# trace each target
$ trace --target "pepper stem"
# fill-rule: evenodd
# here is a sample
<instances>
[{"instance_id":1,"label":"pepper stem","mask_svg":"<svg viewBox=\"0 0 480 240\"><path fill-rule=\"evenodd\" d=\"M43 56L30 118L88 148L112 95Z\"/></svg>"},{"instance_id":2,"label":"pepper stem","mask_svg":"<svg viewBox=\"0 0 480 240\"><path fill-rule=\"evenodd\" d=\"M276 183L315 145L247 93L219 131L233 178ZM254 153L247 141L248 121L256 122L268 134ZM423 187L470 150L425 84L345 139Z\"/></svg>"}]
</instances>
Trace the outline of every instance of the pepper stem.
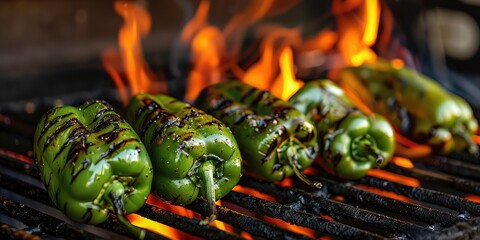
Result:
<instances>
[{"instance_id":1,"label":"pepper stem","mask_svg":"<svg viewBox=\"0 0 480 240\"><path fill-rule=\"evenodd\" d=\"M479 149L475 142L472 140L470 135L465 131L460 130L455 132L452 134L459 137L466 142L468 146L468 150L470 154L478 155L479 153Z\"/></svg>"},{"instance_id":2,"label":"pepper stem","mask_svg":"<svg viewBox=\"0 0 480 240\"><path fill-rule=\"evenodd\" d=\"M287 150L287 155L288 161L294 172L297 177L302 181L308 185L312 187L320 189L321 187L322 189L322 183L320 182L315 181L315 182L310 181L299 169L298 167L298 163L296 153L296 149L293 147L289 147Z\"/></svg>"},{"instance_id":3,"label":"pepper stem","mask_svg":"<svg viewBox=\"0 0 480 240\"><path fill-rule=\"evenodd\" d=\"M205 193L210 209L211 214L208 218L201 221L200 224L202 225L206 225L210 223L216 219L217 215L217 209L215 204L216 200L215 198L214 179L215 168L214 164L210 161L203 162L199 170L199 175L202 180L204 188L205 188Z\"/></svg>"},{"instance_id":4,"label":"pepper stem","mask_svg":"<svg viewBox=\"0 0 480 240\"><path fill-rule=\"evenodd\" d=\"M146 234L146 230L140 228L135 226L126 218L124 204L124 187L119 181L113 181L107 188L105 192L104 197L113 207L118 220L126 230L134 236L139 239L144 239Z\"/></svg>"},{"instance_id":5,"label":"pepper stem","mask_svg":"<svg viewBox=\"0 0 480 240\"><path fill-rule=\"evenodd\" d=\"M374 141L370 135L366 135L360 137L353 140L352 145L352 155L355 160L366 161L368 161L375 160L376 164L381 165L385 162L385 158L381 153Z\"/></svg>"}]
</instances>

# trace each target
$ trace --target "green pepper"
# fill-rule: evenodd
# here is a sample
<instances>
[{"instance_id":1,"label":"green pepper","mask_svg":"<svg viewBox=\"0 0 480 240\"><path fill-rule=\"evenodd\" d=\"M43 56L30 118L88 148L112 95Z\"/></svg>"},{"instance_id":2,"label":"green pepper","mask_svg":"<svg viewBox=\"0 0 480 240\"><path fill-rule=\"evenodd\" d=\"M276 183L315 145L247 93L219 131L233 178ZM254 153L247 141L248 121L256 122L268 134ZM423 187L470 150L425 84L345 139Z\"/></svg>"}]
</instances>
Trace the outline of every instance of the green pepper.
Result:
<instances>
[{"instance_id":1,"label":"green pepper","mask_svg":"<svg viewBox=\"0 0 480 240\"><path fill-rule=\"evenodd\" d=\"M131 123L144 142L151 157L154 170L154 182L153 187L156 195L174 204L185 205L191 203L199 196L208 199L212 214L208 220L201 223L207 223L215 219L216 213L215 201L226 195L238 182L242 173L242 160L237 143L230 130L222 123L208 114L174 98L164 95L138 94L131 99L127 107L127 121Z\"/></svg>"},{"instance_id":2,"label":"green pepper","mask_svg":"<svg viewBox=\"0 0 480 240\"><path fill-rule=\"evenodd\" d=\"M40 121L37 126L34 138L34 151L36 162L49 195L58 208L74 221L90 224L99 224L106 220L110 212L114 212L119 220L139 238L143 238L145 231L135 227L125 218L125 214L134 212L143 206L151 190L152 177L152 168L150 159L144 146L135 132L108 103L101 101L88 101L79 107L63 106L54 108L47 112Z\"/></svg>"},{"instance_id":3,"label":"green pepper","mask_svg":"<svg viewBox=\"0 0 480 240\"><path fill-rule=\"evenodd\" d=\"M312 164L318 151L317 136L314 126L305 116L288 103L271 95L268 91L261 91L251 86L238 81L230 81L217 84L205 88L197 99L196 103L200 108L216 117L232 129L240 148L244 161L246 172L253 176L268 181L279 181L295 173L300 179L311 185L321 186L320 183L312 183L300 172Z\"/></svg>"},{"instance_id":4,"label":"green pepper","mask_svg":"<svg viewBox=\"0 0 480 240\"><path fill-rule=\"evenodd\" d=\"M466 149L473 154L478 154L478 147L470 138L476 132L478 125L471 108L465 100L447 91L432 79L405 67L397 67L386 61L377 61L358 67L347 68L342 71L341 83L348 87L366 104L374 111L386 116L398 132L418 143L431 145L436 153L447 154L453 151L461 151Z\"/></svg>"},{"instance_id":5,"label":"green pepper","mask_svg":"<svg viewBox=\"0 0 480 240\"><path fill-rule=\"evenodd\" d=\"M395 145L394 134L394 130L385 118L377 114L367 115L359 111L347 95L335 84L328 79L308 82L296 93L290 98L289 102L313 121L317 129L320 152L320 158L317 158L320 165L325 166L328 171L346 179L358 179L366 175L367 171L373 168L379 168L385 166L390 160L393 154Z\"/></svg>"}]
</instances>

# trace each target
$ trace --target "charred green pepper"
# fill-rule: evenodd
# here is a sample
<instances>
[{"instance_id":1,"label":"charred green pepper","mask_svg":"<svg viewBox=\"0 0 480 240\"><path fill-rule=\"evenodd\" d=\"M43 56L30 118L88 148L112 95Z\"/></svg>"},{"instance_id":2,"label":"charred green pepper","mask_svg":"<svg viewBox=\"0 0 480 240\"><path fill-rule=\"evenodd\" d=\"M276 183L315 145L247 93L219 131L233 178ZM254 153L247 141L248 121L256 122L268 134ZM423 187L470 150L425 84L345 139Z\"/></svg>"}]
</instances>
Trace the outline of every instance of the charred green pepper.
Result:
<instances>
[{"instance_id":1,"label":"charred green pepper","mask_svg":"<svg viewBox=\"0 0 480 240\"><path fill-rule=\"evenodd\" d=\"M395 145L394 134L394 130L385 118L377 114L367 115L359 111L342 89L328 79L308 82L296 93L290 98L289 102L297 109L302 112L314 122L318 133L318 139L320 151L320 158L317 158L320 165L325 166L327 170L336 174L343 178L352 179L357 179L365 176L368 170L385 166L390 160L393 154Z\"/></svg>"},{"instance_id":2,"label":"charred green pepper","mask_svg":"<svg viewBox=\"0 0 480 240\"><path fill-rule=\"evenodd\" d=\"M145 231L131 225L124 215L134 212L143 206L151 190L152 177L152 168L150 160L144 146L135 132L108 103L101 101L88 101L79 107L65 106L53 108L45 114L37 126L34 138L34 151L36 162L49 195L58 208L62 210L69 218L78 222L90 224L99 224L106 220L110 212L114 212L120 221L139 238L143 238Z\"/></svg>"},{"instance_id":3,"label":"charred green pepper","mask_svg":"<svg viewBox=\"0 0 480 240\"><path fill-rule=\"evenodd\" d=\"M151 157L154 170L154 182L153 186L155 194L164 199L175 204L184 205L191 203L199 196L207 199L211 207L212 215L205 223L212 221L215 217L216 213L215 201L226 195L238 182L242 173L242 160L237 143L230 130L222 123L208 114L174 98L164 95L138 94L131 99L127 108L127 121L131 123L144 142Z\"/></svg>"},{"instance_id":4,"label":"charred green pepper","mask_svg":"<svg viewBox=\"0 0 480 240\"><path fill-rule=\"evenodd\" d=\"M244 161L246 171L253 176L268 181L278 181L295 173L298 177L309 184L314 185L300 172L312 164L318 151L317 136L314 126L306 117L287 102L281 100L273 96L267 91L261 91L251 86L238 81L230 81L217 84L205 88L197 99L196 103L200 108L218 118L232 129L240 148ZM320 187L319 183L315 184Z\"/></svg>"},{"instance_id":5,"label":"charred green pepper","mask_svg":"<svg viewBox=\"0 0 480 240\"><path fill-rule=\"evenodd\" d=\"M473 154L478 154L478 147L470 138L476 132L478 125L471 108L465 100L453 94L448 92L433 80L408 68L395 66L386 61L377 61L358 67L347 68L343 70L341 80L343 85L350 88L361 100L375 111L385 116L393 125L396 131L418 143L431 145L437 153L447 154L453 151L460 151L466 149Z\"/></svg>"}]
</instances>

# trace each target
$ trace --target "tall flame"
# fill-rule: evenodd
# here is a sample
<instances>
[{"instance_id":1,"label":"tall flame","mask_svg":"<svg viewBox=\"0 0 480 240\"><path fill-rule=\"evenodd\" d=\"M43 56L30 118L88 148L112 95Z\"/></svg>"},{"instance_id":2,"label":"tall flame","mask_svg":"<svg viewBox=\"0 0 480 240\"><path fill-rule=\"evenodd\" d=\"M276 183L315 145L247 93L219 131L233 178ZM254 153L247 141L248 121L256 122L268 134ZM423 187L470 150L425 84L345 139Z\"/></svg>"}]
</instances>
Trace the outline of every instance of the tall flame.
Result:
<instances>
[{"instance_id":1,"label":"tall flame","mask_svg":"<svg viewBox=\"0 0 480 240\"><path fill-rule=\"evenodd\" d=\"M124 19L124 23L119 30L118 39L119 50L111 49L105 50L102 55L102 64L114 81L118 89L121 100L125 105L128 101L129 97L140 92L167 92L166 83L159 81L146 62L143 56L142 50L141 39L149 34L151 26L151 19L149 13L140 5L133 2L127 2L119 1L114 3L114 7L117 13ZM122 72L124 72L126 82L122 77Z\"/></svg>"},{"instance_id":2,"label":"tall flame","mask_svg":"<svg viewBox=\"0 0 480 240\"><path fill-rule=\"evenodd\" d=\"M380 13L380 6L377 0L338 0L333 1L332 10L336 16L338 26L339 38L338 47L339 45L339 52L343 55L344 59L348 65L358 66L367 61L376 60L376 55L370 47L375 43L378 29L378 25Z\"/></svg>"},{"instance_id":3,"label":"tall flame","mask_svg":"<svg viewBox=\"0 0 480 240\"><path fill-rule=\"evenodd\" d=\"M237 14L221 29L208 23L208 14L210 10L210 0L202 0L194 17L186 25L181 34L181 39L184 44L190 44L192 68L188 77L188 86L186 90L185 99L188 101L193 101L204 87L224 80L227 71L237 72L236 76L244 75L244 71L239 69L236 63L238 57L245 32L249 26L268 15L282 12L296 4L297 1L291 1L287 4L269 0L262 1L254 0L249 1L245 9ZM254 76L250 74L246 74L246 82L251 83L259 83L267 81L271 76L276 77L267 73L267 78L264 77L263 72L268 72L272 65L270 61L279 61L267 51L274 51L267 47L266 54L262 59L260 64L262 67L252 71L257 72L262 72L262 74ZM260 78L260 81L252 81L250 80ZM261 86L264 90L267 86Z\"/></svg>"}]
</instances>

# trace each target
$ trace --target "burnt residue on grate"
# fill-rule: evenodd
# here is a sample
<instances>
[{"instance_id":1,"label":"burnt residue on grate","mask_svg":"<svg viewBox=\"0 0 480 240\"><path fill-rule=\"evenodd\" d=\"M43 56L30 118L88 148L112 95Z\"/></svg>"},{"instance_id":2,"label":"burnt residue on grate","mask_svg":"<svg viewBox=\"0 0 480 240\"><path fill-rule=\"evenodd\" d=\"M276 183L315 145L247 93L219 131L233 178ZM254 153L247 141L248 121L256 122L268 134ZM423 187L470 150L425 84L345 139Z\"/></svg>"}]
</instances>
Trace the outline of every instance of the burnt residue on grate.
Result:
<instances>
[{"instance_id":1,"label":"burnt residue on grate","mask_svg":"<svg viewBox=\"0 0 480 240\"><path fill-rule=\"evenodd\" d=\"M236 236L210 226L200 225L198 220L188 218L177 215L162 209L159 209L153 206L146 205L137 213L144 214L154 220L185 231L194 235L210 239L235 239ZM54 204L49 198L45 189L38 187L36 187L28 183L22 181L22 177L18 178L12 178L3 174L0 171L0 187L4 188L31 199L34 199L40 203L50 207L55 208ZM118 223L109 219L110 222L106 222L99 225L101 227L125 234L128 234L122 230ZM18 177L24 174L18 173ZM11 170L10 172L15 172L15 170ZM30 176L23 176L28 178ZM147 233L150 235L153 233ZM158 237L161 238L160 234Z\"/></svg>"},{"instance_id":2,"label":"burnt residue on grate","mask_svg":"<svg viewBox=\"0 0 480 240\"><path fill-rule=\"evenodd\" d=\"M0 209L0 213L14 218L29 226L33 226L37 228L32 234L39 233L46 233L55 236L67 239L89 239L100 238L87 232L81 230L74 226L67 224L62 221L47 214L42 213L37 211L22 204L13 201L3 196L0 196L0 205L2 206ZM27 233L29 232L27 229Z\"/></svg>"},{"instance_id":3,"label":"burnt residue on grate","mask_svg":"<svg viewBox=\"0 0 480 240\"><path fill-rule=\"evenodd\" d=\"M217 215L218 220L228 223L232 226L247 232L256 236L271 239L309 239L308 237L288 231L284 229L269 223L246 215L232 210L222 206L217 206ZM204 215L208 215L210 210L208 206L205 201L199 199L188 205L186 207L196 212L200 213Z\"/></svg>"},{"instance_id":4,"label":"burnt residue on grate","mask_svg":"<svg viewBox=\"0 0 480 240\"><path fill-rule=\"evenodd\" d=\"M422 169L416 168L406 168L397 166L390 164L385 167L385 170L396 173L402 175L412 177L424 181L430 182L434 182L439 185L449 186L458 190L463 191L469 193L480 195L480 182L475 181L451 175L443 174Z\"/></svg>"},{"instance_id":5,"label":"burnt residue on grate","mask_svg":"<svg viewBox=\"0 0 480 240\"><path fill-rule=\"evenodd\" d=\"M181 216L160 208L154 206L146 205L136 212L142 216L155 221L174 227L192 235L201 237L207 239L242 239L240 236L227 232L218 229L212 226L206 225L201 225L199 220L195 218L189 218Z\"/></svg>"},{"instance_id":6,"label":"burnt residue on grate","mask_svg":"<svg viewBox=\"0 0 480 240\"><path fill-rule=\"evenodd\" d=\"M480 216L480 204L461 198L466 193L480 194L480 184L473 175L479 168L475 161L455 160L451 163L449 158L434 158L420 162L415 168L404 168L390 163L384 170L431 183L436 186L433 191L425 186L413 187L375 177L368 176L356 181L342 181L325 176L311 177L324 183L322 190L314 190L297 183L292 187L284 187L271 183L266 183L247 177L242 178L240 185L258 190L275 198L276 203L235 191L227 195L223 200L230 206L239 206L233 210L224 206L217 206L218 219L234 227L233 233L211 226L199 225L199 219L191 219L148 204L136 212L142 216L180 230L188 234L208 239L240 239L239 233L245 231L257 238L266 239L309 239L309 237L295 233L262 219L262 215L280 219L286 222L314 230L318 237L323 235L335 238L356 239L381 239L385 238L404 239L413 238L424 239L447 239L457 236L480 237L478 229L480 222L476 217ZM123 237L127 234L113 217L97 227L73 224L57 210L58 214L49 215L47 211L40 211L23 202L23 198L56 210L39 178L31 159L17 159L18 155L0 151L0 195L1 213L24 223L28 228L23 230L27 233L37 233L41 236L51 235L55 237L88 239L111 233ZM356 185L368 186L395 193L410 198L413 202L405 202L382 196L360 188ZM203 215L209 215L207 204L201 199L185 207ZM148 232L147 238L160 239L164 236ZM327 197L342 196L346 202L332 200ZM442 191L445 186L459 191ZM9 194L23 196L19 199L11 198ZM96 231L85 230L91 227ZM457 235L459 230L463 235Z\"/></svg>"},{"instance_id":7,"label":"burnt residue on grate","mask_svg":"<svg viewBox=\"0 0 480 240\"><path fill-rule=\"evenodd\" d=\"M305 227L326 233L338 237L352 239L381 239L382 237L376 234L372 233L350 226L337 222L327 220L319 216L301 211L296 210L291 206L283 205L247 195L243 193L232 191L222 200L236 204L249 210L262 215L266 215L273 218L277 218L300 226Z\"/></svg>"},{"instance_id":8,"label":"burnt residue on grate","mask_svg":"<svg viewBox=\"0 0 480 240\"><path fill-rule=\"evenodd\" d=\"M340 184L324 178L321 180L324 184L328 193L335 195L339 195L349 199L353 199L357 202L367 204L373 207L378 208L403 215L418 221L422 221L428 224L433 225L449 226L463 219L458 215L453 214L435 209L429 208L415 204L405 202L382 196L360 189L354 187L353 183ZM378 187L378 189L387 190L379 185L372 185L368 184L366 185ZM365 177L364 180L372 178ZM360 183L365 183L361 179ZM397 184L401 187L405 185Z\"/></svg>"},{"instance_id":9,"label":"burnt residue on grate","mask_svg":"<svg viewBox=\"0 0 480 240\"><path fill-rule=\"evenodd\" d=\"M469 214L480 215L480 205L457 196L433 190L420 187L413 187L404 185L394 182L388 181L381 179L373 177L366 177L358 181L370 186L375 187L389 191L406 196L412 199L437 205L452 209L457 211L461 214L465 214L467 211ZM462 216L460 215L455 219L459 220L463 220Z\"/></svg>"},{"instance_id":10,"label":"burnt residue on grate","mask_svg":"<svg viewBox=\"0 0 480 240\"><path fill-rule=\"evenodd\" d=\"M441 156L436 156L428 158L422 160L422 162L430 166L434 166L437 170L460 177L466 178L478 181L480 181L480 165L459 160Z\"/></svg>"},{"instance_id":11,"label":"burnt residue on grate","mask_svg":"<svg viewBox=\"0 0 480 240\"><path fill-rule=\"evenodd\" d=\"M380 230L379 233L386 232L390 234L387 237L392 237L404 235L413 236L420 234L430 234L433 230L428 228L400 220L384 215L365 210L360 208L332 200L306 192L302 190L294 188L286 188L270 183L265 183L249 178L245 178L241 180L240 184L244 186L254 188L271 195L278 199L278 203L296 205L307 212L318 215L328 215L336 221L350 225L354 225L354 223L359 223L370 230L376 229Z\"/></svg>"}]
</instances>

